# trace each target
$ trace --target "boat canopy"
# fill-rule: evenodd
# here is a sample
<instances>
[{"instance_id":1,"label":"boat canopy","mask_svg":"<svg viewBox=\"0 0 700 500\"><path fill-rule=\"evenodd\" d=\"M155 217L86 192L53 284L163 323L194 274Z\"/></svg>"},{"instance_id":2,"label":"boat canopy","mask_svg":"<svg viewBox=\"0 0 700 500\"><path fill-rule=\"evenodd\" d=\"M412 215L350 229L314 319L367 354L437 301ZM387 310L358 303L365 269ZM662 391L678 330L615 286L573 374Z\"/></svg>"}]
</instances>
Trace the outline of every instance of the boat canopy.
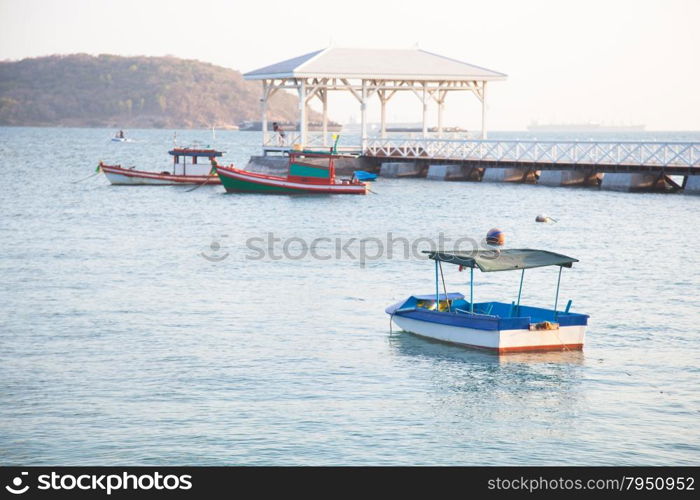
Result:
<instances>
[{"instance_id":1,"label":"boat canopy","mask_svg":"<svg viewBox=\"0 0 700 500\"><path fill-rule=\"evenodd\" d=\"M209 158L214 157L221 157L223 153L212 149L202 149L180 148L176 148L167 152L173 156L201 157L205 157Z\"/></svg>"},{"instance_id":2,"label":"boat canopy","mask_svg":"<svg viewBox=\"0 0 700 500\"><path fill-rule=\"evenodd\" d=\"M483 272L518 270L556 265L563 267L571 268L573 262L578 262L578 259L545 250L527 249L496 249L492 250L483 250L458 252L436 251L423 251L431 259L438 261L450 263L472 268L477 267Z\"/></svg>"}]
</instances>

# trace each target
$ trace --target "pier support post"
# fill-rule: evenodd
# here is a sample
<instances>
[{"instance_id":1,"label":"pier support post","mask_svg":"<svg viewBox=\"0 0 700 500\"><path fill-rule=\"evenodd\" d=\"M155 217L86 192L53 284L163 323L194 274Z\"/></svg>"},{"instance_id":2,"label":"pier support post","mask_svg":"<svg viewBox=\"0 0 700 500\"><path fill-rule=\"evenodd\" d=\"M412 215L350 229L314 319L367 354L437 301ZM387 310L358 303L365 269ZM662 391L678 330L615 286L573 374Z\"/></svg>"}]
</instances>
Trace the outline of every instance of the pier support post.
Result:
<instances>
[{"instance_id":1,"label":"pier support post","mask_svg":"<svg viewBox=\"0 0 700 500\"><path fill-rule=\"evenodd\" d=\"M556 187L563 186L580 186L599 187L603 174L599 174L592 169L570 171L566 170L541 170L539 178L536 184L540 185Z\"/></svg>"},{"instance_id":2,"label":"pier support post","mask_svg":"<svg viewBox=\"0 0 700 500\"><path fill-rule=\"evenodd\" d=\"M425 175L424 173L425 169L420 167L416 162L382 162L380 169L380 176L389 178L412 177L421 177Z\"/></svg>"},{"instance_id":3,"label":"pier support post","mask_svg":"<svg viewBox=\"0 0 700 500\"><path fill-rule=\"evenodd\" d=\"M491 167L485 167L482 179L483 182L509 182L532 183L534 180L534 172L526 168L513 168Z\"/></svg>"},{"instance_id":4,"label":"pier support post","mask_svg":"<svg viewBox=\"0 0 700 500\"><path fill-rule=\"evenodd\" d=\"M656 173L646 174L648 173L619 173L605 173L602 182L601 188L608 190L629 191L665 191L667 187L664 176Z\"/></svg>"},{"instance_id":5,"label":"pier support post","mask_svg":"<svg viewBox=\"0 0 700 500\"><path fill-rule=\"evenodd\" d=\"M426 178L429 180L460 181L472 180L473 174L471 167L459 164L429 164Z\"/></svg>"},{"instance_id":6,"label":"pier support post","mask_svg":"<svg viewBox=\"0 0 700 500\"><path fill-rule=\"evenodd\" d=\"M692 175L687 177L684 188L684 193L692 194L696 194L696 195L700 194L700 176L696 175Z\"/></svg>"}]
</instances>

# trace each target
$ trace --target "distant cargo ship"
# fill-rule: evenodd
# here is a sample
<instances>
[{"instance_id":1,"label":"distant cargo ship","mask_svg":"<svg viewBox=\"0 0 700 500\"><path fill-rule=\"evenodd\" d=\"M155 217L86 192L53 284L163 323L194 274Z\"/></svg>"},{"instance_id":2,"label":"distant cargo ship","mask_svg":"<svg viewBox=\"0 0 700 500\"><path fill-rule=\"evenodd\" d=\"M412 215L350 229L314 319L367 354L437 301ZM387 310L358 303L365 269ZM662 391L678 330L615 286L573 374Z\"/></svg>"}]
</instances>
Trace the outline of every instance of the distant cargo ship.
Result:
<instances>
[{"instance_id":1,"label":"distant cargo ship","mask_svg":"<svg viewBox=\"0 0 700 500\"><path fill-rule=\"evenodd\" d=\"M645 125L609 125L594 123L570 123L548 124L541 124L534 122L527 126L527 131L546 132L640 132L645 130Z\"/></svg>"}]
</instances>

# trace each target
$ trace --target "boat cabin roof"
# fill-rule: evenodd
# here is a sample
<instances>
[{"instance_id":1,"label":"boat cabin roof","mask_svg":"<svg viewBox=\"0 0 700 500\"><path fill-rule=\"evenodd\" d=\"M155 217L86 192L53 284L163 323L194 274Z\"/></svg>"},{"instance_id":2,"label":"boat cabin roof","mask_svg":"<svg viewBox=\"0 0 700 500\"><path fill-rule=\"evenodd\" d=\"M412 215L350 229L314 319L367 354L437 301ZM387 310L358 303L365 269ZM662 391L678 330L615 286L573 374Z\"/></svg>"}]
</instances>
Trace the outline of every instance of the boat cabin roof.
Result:
<instances>
[{"instance_id":1,"label":"boat cabin roof","mask_svg":"<svg viewBox=\"0 0 700 500\"><path fill-rule=\"evenodd\" d=\"M489 272L525 269L557 265L570 268L577 259L560 254L544 250L528 249L494 249L492 250L483 250L458 252L436 251L423 251L431 259L438 261L450 263L472 268L477 267L483 272Z\"/></svg>"},{"instance_id":2,"label":"boat cabin roof","mask_svg":"<svg viewBox=\"0 0 700 500\"><path fill-rule=\"evenodd\" d=\"M167 153L173 156L202 157L220 157L224 154L222 152L212 149L204 149L182 148L175 148Z\"/></svg>"},{"instance_id":3,"label":"boat cabin roof","mask_svg":"<svg viewBox=\"0 0 700 500\"><path fill-rule=\"evenodd\" d=\"M359 155L355 154L333 152L332 150L311 150L305 149L303 150L293 150L289 152L289 156L296 156L322 157L343 158L351 158L355 159L359 157Z\"/></svg>"}]
</instances>

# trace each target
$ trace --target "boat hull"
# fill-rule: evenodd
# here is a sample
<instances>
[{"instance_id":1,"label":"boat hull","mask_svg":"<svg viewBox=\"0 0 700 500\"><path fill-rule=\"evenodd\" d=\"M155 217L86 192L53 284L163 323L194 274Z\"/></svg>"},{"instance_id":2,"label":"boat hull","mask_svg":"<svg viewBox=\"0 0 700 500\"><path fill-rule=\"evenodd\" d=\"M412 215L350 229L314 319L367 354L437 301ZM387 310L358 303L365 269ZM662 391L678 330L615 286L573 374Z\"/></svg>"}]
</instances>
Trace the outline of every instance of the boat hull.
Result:
<instances>
[{"instance_id":1,"label":"boat hull","mask_svg":"<svg viewBox=\"0 0 700 500\"><path fill-rule=\"evenodd\" d=\"M271 194L367 194L367 189L365 183L333 183L299 182L291 181L284 177L274 176L255 173L229 167L217 167L217 172L222 183L227 192L237 192Z\"/></svg>"},{"instance_id":2,"label":"boat hull","mask_svg":"<svg viewBox=\"0 0 700 500\"><path fill-rule=\"evenodd\" d=\"M116 166L101 165L101 170L112 185L196 185L205 183L208 184L220 184L221 182L216 175L175 175L126 169Z\"/></svg>"},{"instance_id":3,"label":"boat hull","mask_svg":"<svg viewBox=\"0 0 700 500\"><path fill-rule=\"evenodd\" d=\"M356 171L354 172L354 176L358 181L367 182L372 182L376 180L378 176L375 174L369 172L363 171Z\"/></svg>"},{"instance_id":4,"label":"boat hull","mask_svg":"<svg viewBox=\"0 0 700 500\"><path fill-rule=\"evenodd\" d=\"M542 330L532 331L527 329L509 330L481 330L419 320L398 315L394 315L391 320L403 330L422 337L453 344L474 348L485 349L500 353L530 351L573 350L579 350L583 348L585 337L586 325L565 326L552 330Z\"/></svg>"}]
</instances>

